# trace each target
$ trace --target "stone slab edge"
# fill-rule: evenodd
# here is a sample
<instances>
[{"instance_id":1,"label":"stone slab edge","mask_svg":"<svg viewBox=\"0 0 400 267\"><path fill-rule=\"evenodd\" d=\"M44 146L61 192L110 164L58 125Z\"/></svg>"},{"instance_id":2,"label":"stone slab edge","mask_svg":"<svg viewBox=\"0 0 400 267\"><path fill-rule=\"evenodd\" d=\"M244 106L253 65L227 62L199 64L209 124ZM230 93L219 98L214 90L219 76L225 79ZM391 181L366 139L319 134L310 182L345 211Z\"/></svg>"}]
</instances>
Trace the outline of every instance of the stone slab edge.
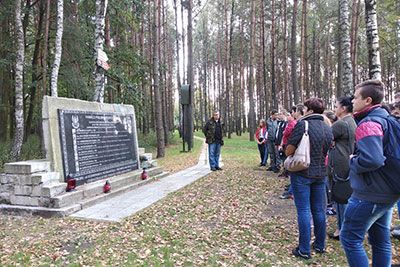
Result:
<instances>
[{"instance_id":1,"label":"stone slab edge","mask_svg":"<svg viewBox=\"0 0 400 267\"><path fill-rule=\"evenodd\" d=\"M46 218L57 217L65 217L82 209L82 206L79 204L74 205L69 207L57 209L51 208L39 207L21 206L4 204L0 204L0 214L8 215L29 216L38 216Z\"/></svg>"}]
</instances>

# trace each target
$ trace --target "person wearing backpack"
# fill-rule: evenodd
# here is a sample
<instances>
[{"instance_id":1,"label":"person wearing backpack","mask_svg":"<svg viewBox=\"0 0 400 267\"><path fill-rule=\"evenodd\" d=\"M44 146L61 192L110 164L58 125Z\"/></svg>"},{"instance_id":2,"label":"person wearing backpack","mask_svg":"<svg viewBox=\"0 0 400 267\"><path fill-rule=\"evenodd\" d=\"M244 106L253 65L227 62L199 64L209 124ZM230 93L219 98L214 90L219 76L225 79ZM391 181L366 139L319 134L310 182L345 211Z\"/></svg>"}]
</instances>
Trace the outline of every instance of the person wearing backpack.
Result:
<instances>
[{"instance_id":1,"label":"person wearing backpack","mask_svg":"<svg viewBox=\"0 0 400 267\"><path fill-rule=\"evenodd\" d=\"M355 133L356 141L354 154L350 156L350 182L353 192L348 202L344 215L344 220L340 235L340 240L350 266L369 266L368 257L364 249L363 244L366 232L368 232L368 239L372 249L372 266L391 266L391 260L392 256L390 236L390 226L394 204L400 199L399 148L399 135L395 136L399 131L398 122L396 127L395 121L380 104L384 97L384 86L382 82L377 80L369 80L355 86L355 97L352 102L353 103L354 117L358 126Z\"/></svg>"}]
</instances>

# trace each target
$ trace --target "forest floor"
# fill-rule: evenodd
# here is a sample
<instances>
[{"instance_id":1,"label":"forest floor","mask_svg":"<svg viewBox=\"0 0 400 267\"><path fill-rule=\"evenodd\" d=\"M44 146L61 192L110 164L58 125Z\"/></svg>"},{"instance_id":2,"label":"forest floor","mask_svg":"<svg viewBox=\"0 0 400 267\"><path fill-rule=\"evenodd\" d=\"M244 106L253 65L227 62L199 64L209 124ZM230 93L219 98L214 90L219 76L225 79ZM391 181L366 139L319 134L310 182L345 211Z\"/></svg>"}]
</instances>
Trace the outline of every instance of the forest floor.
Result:
<instances>
[{"instance_id":1,"label":"forest floor","mask_svg":"<svg viewBox=\"0 0 400 267\"><path fill-rule=\"evenodd\" d=\"M0 266L138 266L195 266L199 265L214 266L218 265L225 266L347 266L346 258L338 241L326 240L326 253L322 255L312 253L313 259L308 261L295 258L291 253L291 249L297 246L298 235L295 208L292 200L282 200L278 198L288 180L277 178L277 175L257 167L259 159L256 142L249 142L247 135L226 140L222 150L224 170L211 173L140 212L131 216L119 223L111 223L92 221L84 221L68 218L55 218L51 219L31 218L0 217ZM400 263L400 241L392 239L393 255L393 263ZM196 153L195 148L193 153L180 154L178 163L169 161L167 157L163 164L177 164L171 169L178 170L177 166ZM328 216L327 232L335 231L336 217ZM399 223L396 209L395 224ZM371 249L366 243L367 251Z\"/></svg>"}]
</instances>

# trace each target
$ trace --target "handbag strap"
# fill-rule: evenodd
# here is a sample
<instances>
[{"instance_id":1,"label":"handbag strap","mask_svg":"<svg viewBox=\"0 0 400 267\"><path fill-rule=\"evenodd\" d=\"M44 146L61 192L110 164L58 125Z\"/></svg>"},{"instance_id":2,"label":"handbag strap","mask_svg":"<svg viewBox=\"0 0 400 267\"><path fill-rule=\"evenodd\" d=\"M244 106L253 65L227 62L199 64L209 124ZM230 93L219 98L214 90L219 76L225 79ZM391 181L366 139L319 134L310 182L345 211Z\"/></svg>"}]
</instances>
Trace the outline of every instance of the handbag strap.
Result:
<instances>
[{"instance_id":1,"label":"handbag strap","mask_svg":"<svg viewBox=\"0 0 400 267\"><path fill-rule=\"evenodd\" d=\"M308 121L304 120L305 124L305 134L308 135Z\"/></svg>"}]
</instances>

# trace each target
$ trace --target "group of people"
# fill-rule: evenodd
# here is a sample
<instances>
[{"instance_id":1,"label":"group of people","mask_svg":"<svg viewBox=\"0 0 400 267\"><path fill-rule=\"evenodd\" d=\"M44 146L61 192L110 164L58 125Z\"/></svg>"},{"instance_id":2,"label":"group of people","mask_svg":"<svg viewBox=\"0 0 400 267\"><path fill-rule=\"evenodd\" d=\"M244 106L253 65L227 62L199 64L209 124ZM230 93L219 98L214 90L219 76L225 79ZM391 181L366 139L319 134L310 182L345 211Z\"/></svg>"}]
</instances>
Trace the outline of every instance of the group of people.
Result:
<instances>
[{"instance_id":1,"label":"group of people","mask_svg":"<svg viewBox=\"0 0 400 267\"><path fill-rule=\"evenodd\" d=\"M327 195L328 187L331 199L336 202L337 224L336 231L327 235L333 239L340 240L350 266L369 266L368 259L363 246L364 237L367 232L369 242L372 248L372 260L373 266L391 266L391 248L390 235L393 207L400 198L400 191L392 181L400 178L397 168L397 163L387 160L388 155L387 150L390 132L388 119L389 113L395 116L399 115L400 99L400 94L396 94L394 105L380 105L385 95L382 81L370 80L356 86L354 97L343 97L336 100L334 113L325 112L324 101L318 98L312 98L305 101L302 118L298 118L293 130L289 129L290 137L285 146L285 152L286 156L294 154L305 131L305 122L308 121L308 131L310 142L310 167L304 170L290 173L291 185L297 212L299 235L299 245L291 251L297 257L311 259L311 248L318 253L325 253L326 220L325 213L328 200ZM311 245L311 219L313 223L315 240ZM395 227L392 233L394 237L400 229L400 227Z\"/></svg>"},{"instance_id":2,"label":"group of people","mask_svg":"<svg viewBox=\"0 0 400 267\"><path fill-rule=\"evenodd\" d=\"M271 111L271 117L268 121L260 120L255 136L260 154L260 166L266 166L269 158L270 165L267 170L278 173L285 158L295 153L307 128L310 144L310 163L308 168L294 172L282 171L281 176L290 176L290 185L287 194L292 196L296 207L299 233L298 246L292 250L292 254L303 259L311 259L311 248L317 253L325 253L326 219L327 194L336 203L337 229L328 235L332 239L340 240L350 266L370 266L363 245L366 232L372 248L372 266L391 266L391 245L390 236L393 207L400 199L400 187L391 185L391 181L398 179L400 184L399 162L387 160L389 156L386 151L390 141L389 114L396 116L400 115L400 92L395 97L395 103L387 106L381 104L384 97L384 84L377 80L368 80L356 86L354 97L343 97L336 100L334 113L325 111L324 101L319 98L311 98L293 108L290 115L280 114L276 111ZM217 111L203 129L209 146L210 167L213 171L221 169L218 162L223 132ZM392 234L400 236L400 226L394 228ZM310 245L312 227L314 231L314 241Z\"/></svg>"}]
</instances>

